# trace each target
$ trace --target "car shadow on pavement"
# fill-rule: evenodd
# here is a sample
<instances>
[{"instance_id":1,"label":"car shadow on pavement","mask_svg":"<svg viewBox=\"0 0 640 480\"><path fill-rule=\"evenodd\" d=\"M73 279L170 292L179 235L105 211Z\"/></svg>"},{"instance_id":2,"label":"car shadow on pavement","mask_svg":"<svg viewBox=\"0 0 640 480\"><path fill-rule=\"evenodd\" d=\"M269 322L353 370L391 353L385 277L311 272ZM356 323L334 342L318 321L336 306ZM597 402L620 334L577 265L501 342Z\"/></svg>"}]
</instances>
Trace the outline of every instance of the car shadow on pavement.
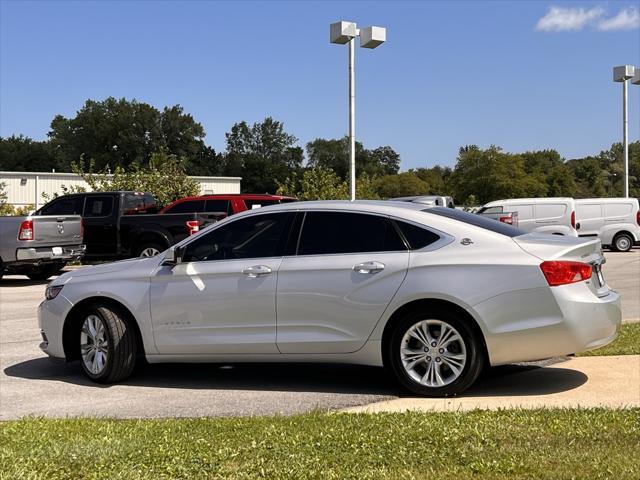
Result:
<instances>
[{"instance_id":1,"label":"car shadow on pavement","mask_svg":"<svg viewBox=\"0 0 640 480\"><path fill-rule=\"evenodd\" d=\"M382 368L351 365L321 364L245 364L168 364L142 365L137 368L133 376L118 385L157 388L309 392L362 394L393 396L410 396ZM574 389L585 383L588 378L584 373L568 368L544 368L528 365L508 365L488 370L464 396L513 396L542 395L562 392ZM63 382L95 388L108 388L112 386L93 383L83 374L79 362L55 364L43 357L15 364L6 368L4 372L7 376L33 380L46 380Z\"/></svg>"}]
</instances>

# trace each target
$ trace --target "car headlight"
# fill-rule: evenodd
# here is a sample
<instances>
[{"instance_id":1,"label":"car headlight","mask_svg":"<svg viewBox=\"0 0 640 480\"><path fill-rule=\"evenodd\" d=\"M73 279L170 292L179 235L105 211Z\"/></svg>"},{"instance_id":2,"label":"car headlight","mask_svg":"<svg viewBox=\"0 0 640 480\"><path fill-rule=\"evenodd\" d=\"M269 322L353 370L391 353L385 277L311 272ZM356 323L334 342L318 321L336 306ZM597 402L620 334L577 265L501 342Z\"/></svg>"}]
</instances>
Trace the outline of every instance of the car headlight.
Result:
<instances>
[{"instance_id":1,"label":"car headlight","mask_svg":"<svg viewBox=\"0 0 640 480\"><path fill-rule=\"evenodd\" d=\"M58 293L59 294L63 287L63 285L59 285L57 286L49 286L46 288L45 295L46 300L51 300L57 297Z\"/></svg>"}]
</instances>

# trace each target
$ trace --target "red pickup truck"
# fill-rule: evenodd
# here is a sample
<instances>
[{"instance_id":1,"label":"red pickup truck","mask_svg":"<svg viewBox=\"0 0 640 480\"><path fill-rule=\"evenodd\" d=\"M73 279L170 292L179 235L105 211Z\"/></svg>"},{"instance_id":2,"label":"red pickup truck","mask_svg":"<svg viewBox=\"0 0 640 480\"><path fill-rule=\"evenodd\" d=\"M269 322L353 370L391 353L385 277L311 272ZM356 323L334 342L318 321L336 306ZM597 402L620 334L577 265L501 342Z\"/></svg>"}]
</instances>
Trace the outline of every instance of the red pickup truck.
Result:
<instances>
[{"instance_id":1,"label":"red pickup truck","mask_svg":"<svg viewBox=\"0 0 640 480\"><path fill-rule=\"evenodd\" d=\"M160 213L181 213L224 212L229 216L244 211L270 205L297 201L297 198L276 195L262 194L216 194L212 195L207 195L191 197L186 197L175 201L162 209Z\"/></svg>"}]
</instances>

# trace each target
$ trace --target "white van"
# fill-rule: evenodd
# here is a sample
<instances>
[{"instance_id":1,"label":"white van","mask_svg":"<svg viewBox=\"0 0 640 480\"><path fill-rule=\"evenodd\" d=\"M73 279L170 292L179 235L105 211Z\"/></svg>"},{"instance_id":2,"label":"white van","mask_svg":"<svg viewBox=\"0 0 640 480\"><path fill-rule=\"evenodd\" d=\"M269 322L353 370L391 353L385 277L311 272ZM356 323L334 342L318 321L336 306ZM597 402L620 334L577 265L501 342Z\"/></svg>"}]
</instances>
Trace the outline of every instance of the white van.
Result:
<instances>
[{"instance_id":1,"label":"white van","mask_svg":"<svg viewBox=\"0 0 640 480\"><path fill-rule=\"evenodd\" d=\"M563 197L555 198L528 198L497 200L486 204L476 213L496 213L517 212L518 222L518 228L528 232L536 232L570 236L578 236L576 225L575 202L573 198Z\"/></svg>"},{"instance_id":2,"label":"white van","mask_svg":"<svg viewBox=\"0 0 640 480\"><path fill-rule=\"evenodd\" d=\"M635 244L640 242L640 212L638 198L596 198L592 199L576 199L576 212L578 224L578 234L582 237L599 237L603 245L618 251L629 251Z\"/></svg>"},{"instance_id":3,"label":"white van","mask_svg":"<svg viewBox=\"0 0 640 480\"><path fill-rule=\"evenodd\" d=\"M392 198L388 200L395 201L401 201L417 203L434 206L442 206L450 208L456 208L452 197L448 196L424 195L422 196L412 196Z\"/></svg>"}]
</instances>

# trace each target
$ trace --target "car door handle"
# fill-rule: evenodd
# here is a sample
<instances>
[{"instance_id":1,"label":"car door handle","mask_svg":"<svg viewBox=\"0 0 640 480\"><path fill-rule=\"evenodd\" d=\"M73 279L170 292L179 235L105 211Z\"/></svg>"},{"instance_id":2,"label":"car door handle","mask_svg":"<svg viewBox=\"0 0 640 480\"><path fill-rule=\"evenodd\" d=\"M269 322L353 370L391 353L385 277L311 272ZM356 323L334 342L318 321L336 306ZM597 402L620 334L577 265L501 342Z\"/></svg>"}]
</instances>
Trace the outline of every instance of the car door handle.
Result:
<instances>
[{"instance_id":1,"label":"car door handle","mask_svg":"<svg viewBox=\"0 0 640 480\"><path fill-rule=\"evenodd\" d=\"M375 261L370 261L368 262L361 263L353 266L353 270L357 273L366 274L374 274L381 271L386 267L383 263Z\"/></svg>"},{"instance_id":2,"label":"car door handle","mask_svg":"<svg viewBox=\"0 0 640 480\"><path fill-rule=\"evenodd\" d=\"M257 265L255 266L247 267L242 270L243 274L251 278L255 278L264 275L270 274L273 270L267 266L261 265Z\"/></svg>"}]
</instances>

